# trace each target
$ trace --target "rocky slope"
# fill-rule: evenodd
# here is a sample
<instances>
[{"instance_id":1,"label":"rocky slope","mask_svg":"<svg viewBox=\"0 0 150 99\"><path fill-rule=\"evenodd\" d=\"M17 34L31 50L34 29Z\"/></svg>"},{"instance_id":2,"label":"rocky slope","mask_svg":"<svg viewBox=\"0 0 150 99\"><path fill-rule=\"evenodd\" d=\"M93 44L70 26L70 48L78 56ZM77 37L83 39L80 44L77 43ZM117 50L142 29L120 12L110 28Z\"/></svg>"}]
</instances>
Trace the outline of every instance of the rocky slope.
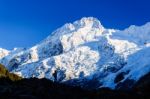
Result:
<instances>
[{"instance_id":1,"label":"rocky slope","mask_svg":"<svg viewBox=\"0 0 150 99\"><path fill-rule=\"evenodd\" d=\"M0 63L6 66L9 71L14 73L24 78L30 78L34 77L39 78L46 78L56 82L64 83L75 86L80 86L83 88L93 89L97 88L108 87L114 89L128 89L132 88L135 83L143 76L150 72L150 22L142 26L135 26L133 25L124 30L108 29L104 28L98 19L91 17L83 18L71 24L71 23L66 24L52 33L47 38L31 48L25 49L14 50L4 57L0 58Z\"/></svg>"},{"instance_id":2,"label":"rocky slope","mask_svg":"<svg viewBox=\"0 0 150 99\"><path fill-rule=\"evenodd\" d=\"M12 81L17 81L22 79L22 78L12 73L9 73L9 72L4 66L0 64L0 79L4 79L7 78Z\"/></svg>"}]
</instances>

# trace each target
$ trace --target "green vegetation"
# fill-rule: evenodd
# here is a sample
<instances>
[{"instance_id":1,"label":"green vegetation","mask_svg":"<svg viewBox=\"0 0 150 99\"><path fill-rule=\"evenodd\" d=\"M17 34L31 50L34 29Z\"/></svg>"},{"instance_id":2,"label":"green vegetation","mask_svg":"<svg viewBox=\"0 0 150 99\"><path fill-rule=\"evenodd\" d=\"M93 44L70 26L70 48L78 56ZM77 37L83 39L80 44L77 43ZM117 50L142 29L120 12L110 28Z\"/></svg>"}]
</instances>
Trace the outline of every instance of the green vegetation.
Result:
<instances>
[{"instance_id":1,"label":"green vegetation","mask_svg":"<svg viewBox=\"0 0 150 99\"><path fill-rule=\"evenodd\" d=\"M4 66L0 64L0 78L8 78L13 81L21 80L22 78L12 73L9 73L9 72Z\"/></svg>"}]
</instances>

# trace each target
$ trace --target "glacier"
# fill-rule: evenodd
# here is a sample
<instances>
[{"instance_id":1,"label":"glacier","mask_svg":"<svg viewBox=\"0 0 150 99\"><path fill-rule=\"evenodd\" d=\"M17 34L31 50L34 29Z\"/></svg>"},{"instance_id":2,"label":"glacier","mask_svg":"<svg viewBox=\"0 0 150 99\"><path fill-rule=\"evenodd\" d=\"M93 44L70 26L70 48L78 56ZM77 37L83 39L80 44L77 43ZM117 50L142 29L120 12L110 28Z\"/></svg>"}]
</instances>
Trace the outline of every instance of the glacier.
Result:
<instances>
[{"instance_id":1,"label":"glacier","mask_svg":"<svg viewBox=\"0 0 150 99\"><path fill-rule=\"evenodd\" d=\"M111 29L105 28L97 18L89 17L85 17L80 20L76 21L72 23L68 23L53 32L45 39L36 45L30 48L15 48L14 50L10 51L4 49L0 49L0 63L4 65L9 71L18 75L24 78L31 78L35 77L40 79L42 78L46 78L56 82L65 83L74 86L80 86L84 88L97 88L108 87L113 89L118 88L122 84L128 80L132 80L131 86L143 76L150 72L150 23L146 23L146 24L142 26L138 26L132 25L130 27L123 30ZM121 75L121 79L117 80L115 79Z\"/></svg>"}]
</instances>

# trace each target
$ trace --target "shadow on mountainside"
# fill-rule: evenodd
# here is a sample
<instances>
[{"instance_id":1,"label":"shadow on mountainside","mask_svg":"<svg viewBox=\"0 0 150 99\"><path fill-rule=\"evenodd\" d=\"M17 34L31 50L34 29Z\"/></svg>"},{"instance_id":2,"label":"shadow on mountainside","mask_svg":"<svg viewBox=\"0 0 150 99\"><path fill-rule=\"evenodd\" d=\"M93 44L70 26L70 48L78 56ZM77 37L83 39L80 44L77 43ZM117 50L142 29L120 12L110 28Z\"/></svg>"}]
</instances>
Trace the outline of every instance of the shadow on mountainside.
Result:
<instances>
[{"instance_id":1,"label":"shadow on mountainside","mask_svg":"<svg viewBox=\"0 0 150 99\"><path fill-rule=\"evenodd\" d=\"M24 79L16 81L11 81L10 79L6 78L1 78L0 81L0 99L130 99L128 98L135 99L149 99L150 97L150 89L149 84L150 86L150 82L149 80L145 83L144 84L143 80L150 78L150 74L149 74L140 81L138 83L134 88L133 91L127 91L115 90L111 90L107 88L103 88L98 90L94 90L88 91L90 90L84 90L79 87L74 87L68 86L64 84L55 83L50 81L51 80L43 79L32 78L30 79Z\"/></svg>"},{"instance_id":2,"label":"shadow on mountainside","mask_svg":"<svg viewBox=\"0 0 150 99\"><path fill-rule=\"evenodd\" d=\"M114 91L107 88L105 88L97 90L92 90L90 91L84 90L79 87L73 87L62 84L55 83L50 81L46 79L38 79L34 78L30 79L25 79L17 81L12 81L9 79L5 78L1 78L0 81L0 99L111 99L120 99L118 98L125 99L129 98L136 99L142 99L139 94L129 91Z\"/></svg>"},{"instance_id":3,"label":"shadow on mountainside","mask_svg":"<svg viewBox=\"0 0 150 99\"><path fill-rule=\"evenodd\" d=\"M67 86L69 85L62 84L45 79L29 78L31 79L23 79L15 75L10 73L1 65L0 66L0 75L1 73L0 80L0 99L130 99L128 98L135 99L150 99L150 73L140 79L135 85L132 90L128 91L118 90L112 90L108 88L103 88L96 90L86 90L79 87ZM14 75L12 76L9 75Z\"/></svg>"}]
</instances>

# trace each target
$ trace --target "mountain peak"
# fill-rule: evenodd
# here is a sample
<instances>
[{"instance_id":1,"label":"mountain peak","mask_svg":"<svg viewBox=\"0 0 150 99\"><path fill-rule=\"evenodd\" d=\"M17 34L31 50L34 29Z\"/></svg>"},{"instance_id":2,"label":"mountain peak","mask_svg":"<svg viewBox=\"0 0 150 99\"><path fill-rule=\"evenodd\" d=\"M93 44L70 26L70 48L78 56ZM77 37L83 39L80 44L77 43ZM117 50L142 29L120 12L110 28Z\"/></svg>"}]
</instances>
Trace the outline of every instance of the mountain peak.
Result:
<instances>
[{"instance_id":1,"label":"mountain peak","mask_svg":"<svg viewBox=\"0 0 150 99\"><path fill-rule=\"evenodd\" d=\"M96 35L101 35L101 34L104 30L104 28L101 23L97 18L91 17L84 17L72 23L68 23L59 28L55 31L50 34L50 36L48 36L48 38L43 41L58 41L58 39L62 39L65 35L65 37L72 34L73 36L73 33L75 37L75 35L82 36L83 38L87 37L85 35L89 36L88 37L92 36L93 37L95 36L96 38Z\"/></svg>"},{"instance_id":2,"label":"mountain peak","mask_svg":"<svg viewBox=\"0 0 150 99\"><path fill-rule=\"evenodd\" d=\"M101 23L97 18L91 17L83 17L83 18L79 20L74 22L74 25L81 27L90 26L88 27L97 28L103 27L101 24Z\"/></svg>"}]
</instances>

